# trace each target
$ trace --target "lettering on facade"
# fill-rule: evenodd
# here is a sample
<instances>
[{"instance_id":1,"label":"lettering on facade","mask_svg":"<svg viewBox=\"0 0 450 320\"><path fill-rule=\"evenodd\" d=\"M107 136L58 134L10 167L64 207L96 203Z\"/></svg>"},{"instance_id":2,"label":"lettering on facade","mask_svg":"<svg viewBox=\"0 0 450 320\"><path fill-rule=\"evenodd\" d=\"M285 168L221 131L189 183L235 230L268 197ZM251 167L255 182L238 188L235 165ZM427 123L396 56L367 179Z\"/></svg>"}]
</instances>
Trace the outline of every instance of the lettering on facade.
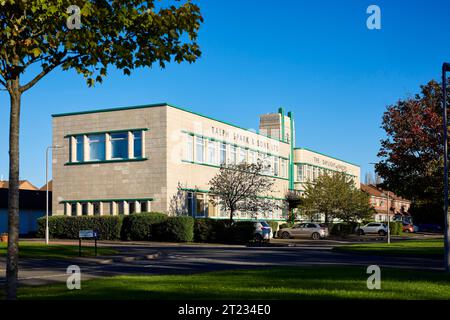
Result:
<instances>
[{"instance_id":1,"label":"lettering on facade","mask_svg":"<svg viewBox=\"0 0 450 320\"><path fill-rule=\"evenodd\" d=\"M275 143L271 143L262 139L258 138L250 137L252 136L242 134L238 132L234 132L232 133L227 130L217 127L211 126L211 131L212 137L217 138L228 140L231 138L233 140L229 142L232 142L242 144L249 146L258 147L264 149L268 151L277 152L279 151L278 145Z\"/></svg>"},{"instance_id":2,"label":"lettering on facade","mask_svg":"<svg viewBox=\"0 0 450 320\"><path fill-rule=\"evenodd\" d=\"M326 159L322 159L318 157L314 157L314 163L318 164L319 165L335 169L335 170L347 172L347 167L344 165L339 164L333 161Z\"/></svg>"}]
</instances>

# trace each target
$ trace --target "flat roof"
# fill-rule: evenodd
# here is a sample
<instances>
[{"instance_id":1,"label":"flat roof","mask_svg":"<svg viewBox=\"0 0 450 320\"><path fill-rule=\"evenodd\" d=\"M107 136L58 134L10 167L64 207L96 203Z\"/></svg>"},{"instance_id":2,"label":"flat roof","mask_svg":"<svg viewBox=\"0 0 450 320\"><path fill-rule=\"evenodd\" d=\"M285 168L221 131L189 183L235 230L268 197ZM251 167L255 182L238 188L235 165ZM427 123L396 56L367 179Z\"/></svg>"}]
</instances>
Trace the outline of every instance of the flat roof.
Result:
<instances>
[{"instance_id":1,"label":"flat roof","mask_svg":"<svg viewBox=\"0 0 450 320\"><path fill-rule=\"evenodd\" d=\"M294 148L294 150L304 150L325 156L339 161L344 162L351 165L355 166L360 167L360 165L352 163L348 161L337 158L333 156L332 156L319 152L313 150L305 147L296 147L298 148Z\"/></svg>"},{"instance_id":2,"label":"flat roof","mask_svg":"<svg viewBox=\"0 0 450 320\"><path fill-rule=\"evenodd\" d=\"M278 141L279 142L288 144L287 142L271 137L264 135L246 128L241 127L237 125L208 116L180 107L164 102L165 103L159 103L142 105L119 107L102 109L94 110L90 110L75 112L55 114L50 115L53 117L59 117L79 115L87 114L108 112L128 110L158 107L162 107L167 106L199 116L205 118L238 128L239 129L251 132L266 138Z\"/></svg>"}]
</instances>

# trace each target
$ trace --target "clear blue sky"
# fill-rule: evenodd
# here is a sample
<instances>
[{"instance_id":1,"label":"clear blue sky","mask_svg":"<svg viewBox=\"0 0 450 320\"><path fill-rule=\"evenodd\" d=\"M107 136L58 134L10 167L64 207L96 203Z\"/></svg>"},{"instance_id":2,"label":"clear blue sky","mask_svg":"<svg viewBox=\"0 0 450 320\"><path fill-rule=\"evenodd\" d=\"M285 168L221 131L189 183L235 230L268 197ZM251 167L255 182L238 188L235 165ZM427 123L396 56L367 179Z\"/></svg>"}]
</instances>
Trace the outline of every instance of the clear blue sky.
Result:
<instances>
[{"instance_id":1,"label":"clear blue sky","mask_svg":"<svg viewBox=\"0 0 450 320\"><path fill-rule=\"evenodd\" d=\"M297 145L310 148L360 165L362 180L367 170L372 171L371 162L376 162L380 139L385 135L380 128L382 114L387 105L418 92L420 84L439 78L442 61L450 59L450 2L445 0L385 1L374 0L334 1L309 1L216 0L199 2L205 21L201 29L199 41L204 54L196 64L172 64L166 69L140 70L127 77L113 70L104 84L88 89L82 78L71 71L67 72L58 71L48 76L23 97L21 136L21 179L27 179L40 187L45 182L45 147L51 143L51 114L101 108L161 102L167 102L249 128L258 128L258 114L276 111L281 106L294 112L296 119ZM0 120L0 175L8 176L8 133L9 101L6 92L0 92L0 105L2 109ZM379 5L382 11L382 30L368 30L366 26L366 8L371 4Z\"/></svg>"}]
</instances>

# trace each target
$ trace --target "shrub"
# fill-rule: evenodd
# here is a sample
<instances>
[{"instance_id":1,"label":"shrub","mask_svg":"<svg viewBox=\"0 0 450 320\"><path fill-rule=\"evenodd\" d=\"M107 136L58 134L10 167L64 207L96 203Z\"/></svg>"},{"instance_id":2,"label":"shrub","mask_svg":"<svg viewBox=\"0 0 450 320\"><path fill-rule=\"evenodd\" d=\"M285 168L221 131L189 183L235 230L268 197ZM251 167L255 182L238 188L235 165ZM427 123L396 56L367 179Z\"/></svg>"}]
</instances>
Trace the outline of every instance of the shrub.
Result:
<instances>
[{"instance_id":1,"label":"shrub","mask_svg":"<svg viewBox=\"0 0 450 320\"><path fill-rule=\"evenodd\" d=\"M254 239L255 225L253 221L239 221L225 229L226 237L225 241L228 243L241 244L245 244Z\"/></svg>"},{"instance_id":2,"label":"shrub","mask_svg":"<svg viewBox=\"0 0 450 320\"><path fill-rule=\"evenodd\" d=\"M121 232L121 239L124 240L136 240L134 241L154 240L154 229L156 225L168 219L167 215L163 213L153 212L148 213L137 213L125 216L123 219L123 224Z\"/></svg>"},{"instance_id":3,"label":"shrub","mask_svg":"<svg viewBox=\"0 0 450 320\"><path fill-rule=\"evenodd\" d=\"M77 239L80 230L98 230L99 239L104 240L115 240L120 239L120 236L122 224L122 216L81 216L77 217L65 216L49 216L49 234L51 238ZM37 235L43 237L45 233L45 217L43 217L38 219L38 230Z\"/></svg>"},{"instance_id":4,"label":"shrub","mask_svg":"<svg viewBox=\"0 0 450 320\"><path fill-rule=\"evenodd\" d=\"M402 222L396 221L394 222L389 222L390 230L391 235L400 235L402 232Z\"/></svg>"},{"instance_id":5,"label":"shrub","mask_svg":"<svg viewBox=\"0 0 450 320\"><path fill-rule=\"evenodd\" d=\"M333 224L329 226L329 231L331 235L340 236L345 236L354 233L356 228L359 224L355 222L350 222L348 223L341 223Z\"/></svg>"},{"instance_id":6,"label":"shrub","mask_svg":"<svg viewBox=\"0 0 450 320\"><path fill-rule=\"evenodd\" d=\"M154 240L168 241L181 242L189 242L193 241L194 237L194 219L189 216L179 216L175 217L169 217L161 222L154 225Z\"/></svg>"},{"instance_id":7,"label":"shrub","mask_svg":"<svg viewBox=\"0 0 450 320\"><path fill-rule=\"evenodd\" d=\"M204 218L194 219L194 242L204 242L215 243L213 242L219 243L224 236L225 224L225 220L219 220Z\"/></svg>"}]
</instances>

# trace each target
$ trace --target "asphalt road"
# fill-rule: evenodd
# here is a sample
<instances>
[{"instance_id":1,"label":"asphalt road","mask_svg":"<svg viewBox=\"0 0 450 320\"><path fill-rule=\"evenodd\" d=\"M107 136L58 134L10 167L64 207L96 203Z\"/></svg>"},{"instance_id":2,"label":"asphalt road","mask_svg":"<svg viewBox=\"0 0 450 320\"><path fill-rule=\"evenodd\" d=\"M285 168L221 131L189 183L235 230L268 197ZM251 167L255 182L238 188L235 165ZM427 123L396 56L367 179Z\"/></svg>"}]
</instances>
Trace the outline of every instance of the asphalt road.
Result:
<instances>
[{"instance_id":1,"label":"asphalt road","mask_svg":"<svg viewBox=\"0 0 450 320\"><path fill-rule=\"evenodd\" d=\"M342 253L335 252L330 249L337 243L329 242L317 242L313 245L310 241L303 243L297 243L295 247L254 247L211 245L188 245L161 243L121 244L113 243L101 245L117 248L122 254L109 257L87 258L78 258L69 260L21 259L20 266L19 282L24 285L38 285L59 282L65 282L68 276L66 272L68 265L77 265L81 268L82 280L105 276L141 274L145 275L168 274L187 274L227 269L284 266L311 266L344 265L369 266L374 264L383 267L390 267L429 270L443 270L441 260L407 257L389 257ZM5 257L0 257L0 287L5 283Z\"/></svg>"}]
</instances>

